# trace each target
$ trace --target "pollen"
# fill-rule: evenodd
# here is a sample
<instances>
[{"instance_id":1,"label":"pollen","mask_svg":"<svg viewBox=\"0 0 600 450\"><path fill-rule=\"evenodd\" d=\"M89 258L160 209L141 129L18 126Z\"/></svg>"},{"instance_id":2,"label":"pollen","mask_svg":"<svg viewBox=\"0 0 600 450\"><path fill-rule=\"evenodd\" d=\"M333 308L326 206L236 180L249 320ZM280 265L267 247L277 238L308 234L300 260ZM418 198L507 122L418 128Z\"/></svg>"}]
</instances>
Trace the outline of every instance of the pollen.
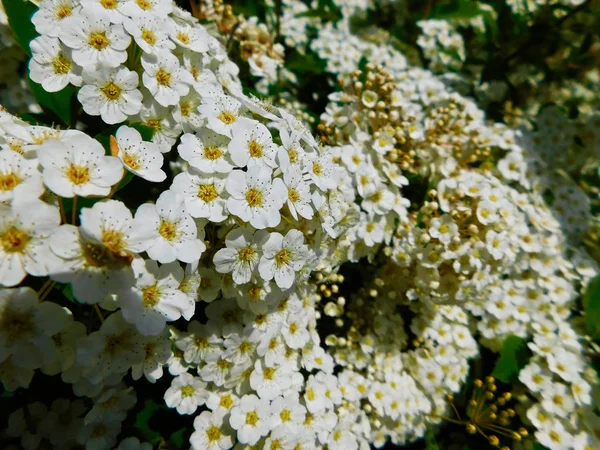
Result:
<instances>
[{"instance_id":1,"label":"pollen","mask_svg":"<svg viewBox=\"0 0 600 450\"><path fill-rule=\"evenodd\" d=\"M220 400L219 406L223 407L227 409L231 408L231 407L233 404L233 400L230 395L224 395Z\"/></svg>"},{"instance_id":2,"label":"pollen","mask_svg":"<svg viewBox=\"0 0 600 450\"><path fill-rule=\"evenodd\" d=\"M206 203L210 203L214 201L214 200L218 198L218 194L214 184L202 184L204 185L199 185L198 190L197 197Z\"/></svg>"},{"instance_id":3,"label":"pollen","mask_svg":"<svg viewBox=\"0 0 600 450\"><path fill-rule=\"evenodd\" d=\"M179 33L178 31L177 37L181 43L182 42L184 45L188 45L190 41L190 40L189 36L185 33L181 31Z\"/></svg>"},{"instance_id":4,"label":"pollen","mask_svg":"<svg viewBox=\"0 0 600 450\"><path fill-rule=\"evenodd\" d=\"M314 162L312 165L312 169L313 173L317 176L322 176L323 174L323 168L321 164L317 162Z\"/></svg>"},{"instance_id":5,"label":"pollen","mask_svg":"<svg viewBox=\"0 0 600 450\"><path fill-rule=\"evenodd\" d=\"M262 207L264 204L264 198L262 193L259 189L252 188L247 191L245 198L247 202L250 207Z\"/></svg>"},{"instance_id":6,"label":"pollen","mask_svg":"<svg viewBox=\"0 0 600 450\"><path fill-rule=\"evenodd\" d=\"M289 188L288 191L288 200L293 203L295 203L299 201L301 197L297 190L293 188Z\"/></svg>"},{"instance_id":7,"label":"pollen","mask_svg":"<svg viewBox=\"0 0 600 450\"><path fill-rule=\"evenodd\" d=\"M147 43L152 46L156 44L157 40L155 33L151 30L147 29L143 29L142 33L141 34L142 39Z\"/></svg>"},{"instance_id":8,"label":"pollen","mask_svg":"<svg viewBox=\"0 0 600 450\"><path fill-rule=\"evenodd\" d=\"M103 50L109 46L110 42L107 37L105 32L92 32L89 36L88 43L91 47L99 51Z\"/></svg>"},{"instance_id":9,"label":"pollen","mask_svg":"<svg viewBox=\"0 0 600 450\"><path fill-rule=\"evenodd\" d=\"M0 243L3 249L7 253L15 253L22 252L25 248L30 239L29 235L23 231L13 226L11 226L5 231L0 235Z\"/></svg>"},{"instance_id":10,"label":"pollen","mask_svg":"<svg viewBox=\"0 0 600 450\"><path fill-rule=\"evenodd\" d=\"M279 268L280 267L288 265L290 262L291 256L292 256L290 251L286 249L282 249L274 256L276 266Z\"/></svg>"},{"instance_id":11,"label":"pollen","mask_svg":"<svg viewBox=\"0 0 600 450\"><path fill-rule=\"evenodd\" d=\"M136 3L142 10L147 11L151 9L152 9L152 3L148 0L136 0Z\"/></svg>"},{"instance_id":12,"label":"pollen","mask_svg":"<svg viewBox=\"0 0 600 450\"><path fill-rule=\"evenodd\" d=\"M306 392L307 399L310 401L314 401L315 399L315 392L311 389L309 388Z\"/></svg>"},{"instance_id":13,"label":"pollen","mask_svg":"<svg viewBox=\"0 0 600 450\"><path fill-rule=\"evenodd\" d=\"M250 156L254 158L258 158L262 157L264 153L263 150L263 146L254 140L251 140L248 146Z\"/></svg>"},{"instance_id":14,"label":"pollen","mask_svg":"<svg viewBox=\"0 0 600 450\"><path fill-rule=\"evenodd\" d=\"M238 258L239 260L244 262L248 262L252 261L254 257L256 252L252 246L246 246L248 247L241 248L238 252Z\"/></svg>"},{"instance_id":15,"label":"pollen","mask_svg":"<svg viewBox=\"0 0 600 450\"><path fill-rule=\"evenodd\" d=\"M100 4L106 9L115 9L117 6L117 0L100 0Z\"/></svg>"},{"instance_id":16,"label":"pollen","mask_svg":"<svg viewBox=\"0 0 600 450\"><path fill-rule=\"evenodd\" d=\"M289 327L289 330L290 334L295 335L298 330L298 326L296 322L292 322Z\"/></svg>"},{"instance_id":17,"label":"pollen","mask_svg":"<svg viewBox=\"0 0 600 450\"><path fill-rule=\"evenodd\" d=\"M72 64L71 61L64 52L60 51L51 62L55 74L63 75L69 73Z\"/></svg>"},{"instance_id":18,"label":"pollen","mask_svg":"<svg viewBox=\"0 0 600 450\"><path fill-rule=\"evenodd\" d=\"M264 371L263 374L263 378L266 380L273 380L275 373L276 372L274 368L267 367Z\"/></svg>"},{"instance_id":19,"label":"pollen","mask_svg":"<svg viewBox=\"0 0 600 450\"><path fill-rule=\"evenodd\" d=\"M168 241L176 240L178 234L177 229L176 223L171 222L167 221L162 221L160 225L158 230L160 235Z\"/></svg>"},{"instance_id":20,"label":"pollen","mask_svg":"<svg viewBox=\"0 0 600 450\"><path fill-rule=\"evenodd\" d=\"M153 285L143 289L142 298L143 303L145 307L151 308L157 305L160 299L160 291L157 285Z\"/></svg>"},{"instance_id":21,"label":"pollen","mask_svg":"<svg viewBox=\"0 0 600 450\"><path fill-rule=\"evenodd\" d=\"M108 99L113 101L117 100L121 97L122 89L111 81L108 84L101 88L102 91L106 97Z\"/></svg>"},{"instance_id":22,"label":"pollen","mask_svg":"<svg viewBox=\"0 0 600 450\"><path fill-rule=\"evenodd\" d=\"M127 166L133 170L138 170L142 168L142 165L139 156L135 154L125 152L123 155L123 161Z\"/></svg>"},{"instance_id":23,"label":"pollen","mask_svg":"<svg viewBox=\"0 0 600 450\"><path fill-rule=\"evenodd\" d=\"M80 166L73 164L68 166L65 172L66 176L73 184L78 186L86 183L90 181L90 177L89 170L87 166Z\"/></svg>"},{"instance_id":24,"label":"pollen","mask_svg":"<svg viewBox=\"0 0 600 450\"><path fill-rule=\"evenodd\" d=\"M221 436L221 432L219 428L213 425L206 431L207 436L209 441L212 442L217 441L219 440Z\"/></svg>"},{"instance_id":25,"label":"pollen","mask_svg":"<svg viewBox=\"0 0 600 450\"><path fill-rule=\"evenodd\" d=\"M171 74L164 69L160 67L156 74L156 79L159 85L166 86L170 86L171 82Z\"/></svg>"},{"instance_id":26,"label":"pollen","mask_svg":"<svg viewBox=\"0 0 600 450\"><path fill-rule=\"evenodd\" d=\"M298 162L298 153L296 149L294 148L289 148L287 151L289 159L292 164L294 164Z\"/></svg>"},{"instance_id":27,"label":"pollen","mask_svg":"<svg viewBox=\"0 0 600 450\"><path fill-rule=\"evenodd\" d=\"M281 411L280 416L282 422L287 422L291 420L291 414L289 410L285 409Z\"/></svg>"},{"instance_id":28,"label":"pollen","mask_svg":"<svg viewBox=\"0 0 600 450\"><path fill-rule=\"evenodd\" d=\"M194 387L190 385L186 385L181 388L181 395L183 398L192 397L195 393L195 389Z\"/></svg>"},{"instance_id":29,"label":"pollen","mask_svg":"<svg viewBox=\"0 0 600 450\"><path fill-rule=\"evenodd\" d=\"M23 181L21 177L13 172L7 173L0 173L0 191L11 191Z\"/></svg>"},{"instance_id":30,"label":"pollen","mask_svg":"<svg viewBox=\"0 0 600 450\"><path fill-rule=\"evenodd\" d=\"M246 414L246 424L253 426L256 426L259 420L259 416L258 415L255 411L251 411Z\"/></svg>"},{"instance_id":31,"label":"pollen","mask_svg":"<svg viewBox=\"0 0 600 450\"><path fill-rule=\"evenodd\" d=\"M203 156L207 159L213 161L211 160L216 160L222 157L224 153L224 152L220 147L216 146L208 146L203 148Z\"/></svg>"},{"instance_id":32,"label":"pollen","mask_svg":"<svg viewBox=\"0 0 600 450\"><path fill-rule=\"evenodd\" d=\"M229 111L223 111L221 112L220 112L218 116L217 116L220 121L227 125L230 125L236 122L237 118L235 114Z\"/></svg>"},{"instance_id":33,"label":"pollen","mask_svg":"<svg viewBox=\"0 0 600 450\"><path fill-rule=\"evenodd\" d=\"M64 19L67 17L71 16L72 12L72 8L69 3L65 1L66 2L62 2L55 6L54 10L54 14L57 19L60 20Z\"/></svg>"},{"instance_id":34,"label":"pollen","mask_svg":"<svg viewBox=\"0 0 600 450\"><path fill-rule=\"evenodd\" d=\"M126 241L122 232L114 229L103 229L101 235L102 242L114 253L119 253L123 251L126 247Z\"/></svg>"}]
</instances>

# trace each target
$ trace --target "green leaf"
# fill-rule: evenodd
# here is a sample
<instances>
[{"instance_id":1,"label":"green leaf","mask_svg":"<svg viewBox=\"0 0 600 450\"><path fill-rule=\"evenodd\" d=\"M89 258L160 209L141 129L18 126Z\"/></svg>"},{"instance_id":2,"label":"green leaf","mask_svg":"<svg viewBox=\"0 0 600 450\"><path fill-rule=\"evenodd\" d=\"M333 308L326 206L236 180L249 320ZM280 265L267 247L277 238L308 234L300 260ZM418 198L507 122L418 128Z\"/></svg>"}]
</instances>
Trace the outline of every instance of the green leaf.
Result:
<instances>
[{"instance_id":1,"label":"green leaf","mask_svg":"<svg viewBox=\"0 0 600 450\"><path fill-rule=\"evenodd\" d=\"M302 73L309 72L315 74L320 74L325 72L326 65L326 61L321 59L315 54L311 52L307 52L305 55L298 52L293 52L286 60L286 68L291 71Z\"/></svg>"},{"instance_id":2,"label":"green leaf","mask_svg":"<svg viewBox=\"0 0 600 450\"><path fill-rule=\"evenodd\" d=\"M41 85L30 80L31 89L37 101L47 114L50 120L54 122L58 122L63 125L72 126L75 121L74 111L76 106L75 89L71 86L66 86L63 90L56 92L46 92Z\"/></svg>"},{"instance_id":3,"label":"green leaf","mask_svg":"<svg viewBox=\"0 0 600 450\"><path fill-rule=\"evenodd\" d=\"M28 0L2 0L9 24L15 35L16 40L20 47L31 57L31 52L29 42L38 35L32 22L31 21L31 16L37 11L37 7Z\"/></svg>"},{"instance_id":4,"label":"green leaf","mask_svg":"<svg viewBox=\"0 0 600 450\"><path fill-rule=\"evenodd\" d=\"M430 425L427 425L427 430L424 437L425 446L426 450L440 450L439 446L435 437L433 430Z\"/></svg>"},{"instance_id":5,"label":"green leaf","mask_svg":"<svg viewBox=\"0 0 600 450\"><path fill-rule=\"evenodd\" d=\"M183 448L184 448L184 435L186 432L186 428L183 428L172 434L169 440L171 444L173 444L174 447L179 450Z\"/></svg>"},{"instance_id":6,"label":"green leaf","mask_svg":"<svg viewBox=\"0 0 600 450\"><path fill-rule=\"evenodd\" d=\"M135 428L140 432L144 439L154 445L161 440L161 434L151 429L149 425L149 421L153 415L160 407L157 403L152 400L146 400L144 404L144 408L137 414L135 424Z\"/></svg>"},{"instance_id":7,"label":"green leaf","mask_svg":"<svg viewBox=\"0 0 600 450\"><path fill-rule=\"evenodd\" d=\"M583 300L583 304L585 315L585 321L588 332L593 339L600 339L600 276L595 276L588 284L584 293Z\"/></svg>"},{"instance_id":8,"label":"green leaf","mask_svg":"<svg viewBox=\"0 0 600 450\"><path fill-rule=\"evenodd\" d=\"M56 287L70 302L77 303L77 301L74 296L72 290L72 285L69 283L65 284L57 284Z\"/></svg>"},{"instance_id":9,"label":"green leaf","mask_svg":"<svg viewBox=\"0 0 600 450\"><path fill-rule=\"evenodd\" d=\"M520 371L526 364L529 359L530 355L526 340L517 336L509 335L504 341L492 375L496 378L505 383L510 383L516 379Z\"/></svg>"}]
</instances>

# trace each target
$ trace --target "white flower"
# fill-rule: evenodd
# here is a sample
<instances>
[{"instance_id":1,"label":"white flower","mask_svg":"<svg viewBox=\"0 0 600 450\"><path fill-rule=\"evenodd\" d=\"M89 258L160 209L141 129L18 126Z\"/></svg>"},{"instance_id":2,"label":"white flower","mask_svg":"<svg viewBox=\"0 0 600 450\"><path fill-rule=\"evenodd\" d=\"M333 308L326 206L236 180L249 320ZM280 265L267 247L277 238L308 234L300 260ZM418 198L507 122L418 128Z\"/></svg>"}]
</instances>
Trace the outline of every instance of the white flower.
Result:
<instances>
[{"instance_id":1,"label":"white flower","mask_svg":"<svg viewBox=\"0 0 600 450\"><path fill-rule=\"evenodd\" d=\"M201 105L198 109L202 117L206 118L208 122L207 127L218 133L228 137L232 137L232 128L236 122L240 119L243 109L242 104L233 97L225 96L208 98L206 103ZM243 120L250 120L245 118Z\"/></svg>"},{"instance_id":2,"label":"white flower","mask_svg":"<svg viewBox=\"0 0 600 450\"><path fill-rule=\"evenodd\" d=\"M233 137L228 147L233 161L238 167L242 167L255 165L266 166L272 168L276 168L275 156L278 146L273 143L271 133L263 124L253 121L238 121L233 125L232 130Z\"/></svg>"},{"instance_id":3,"label":"white flower","mask_svg":"<svg viewBox=\"0 0 600 450\"><path fill-rule=\"evenodd\" d=\"M133 380L137 380L144 376L150 383L154 383L163 376L163 366L167 364L170 359L173 355L171 348L171 343L167 329L161 334L147 338L144 343L145 357L142 363L132 366L132 376Z\"/></svg>"},{"instance_id":4,"label":"white flower","mask_svg":"<svg viewBox=\"0 0 600 450\"><path fill-rule=\"evenodd\" d=\"M160 105L165 106L176 105L179 101L181 96L187 95L191 85L194 81L192 75L180 66L179 61L172 53L162 52L156 55L146 54L142 56L142 64L144 71L142 77L144 86L148 89L154 98Z\"/></svg>"},{"instance_id":5,"label":"white flower","mask_svg":"<svg viewBox=\"0 0 600 450\"><path fill-rule=\"evenodd\" d=\"M136 43L145 53L155 54L175 49L175 45L168 37L169 31L172 25L171 21L155 16L148 15L131 18L127 18L123 21L123 25L128 33L133 37Z\"/></svg>"},{"instance_id":6,"label":"white flower","mask_svg":"<svg viewBox=\"0 0 600 450\"><path fill-rule=\"evenodd\" d=\"M47 187L61 197L88 196L105 196L109 194L112 186L121 180L123 173L122 163L117 158L105 155L104 149L99 142L83 133L79 133L61 140L48 140L41 145L37 152L39 161L43 168L43 180Z\"/></svg>"},{"instance_id":7,"label":"white flower","mask_svg":"<svg viewBox=\"0 0 600 450\"><path fill-rule=\"evenodd\" d=\"M72 61L70 50L56 38L45 36L41 36L31 41L30 45L32 53L32 58L29 64L29 70L30 78L37 83L41 84L44 89L49 92L56 92L61 90L69 84L80 86L82 82L81 68Z\"/></svg>"},{"instance_id":8,"label":"white flower","mask_svg":"<svg viewBox=\"0 0 600 450\"><path fill-rule=\"evenodd\" d=\"M123 6L127 0L81 0L81 4L84 10L92 16L99 15L104 15L113 23L117 24L122 23L125 17L124 13L122 12Z\"/></svg>"},{"instance_id":9,"label":"white flower","mask_svg":"<svg viewBox=\"0 0 600 450\"><path fill-rule=\"evenodd\" d=\"M298 313L291 311L290 312L282 324L281 333L287 345L293 349L301 349L310 341L310 334L307 328L308 326L308 319L306 314Z\"/></svg>"},{"instance_id":10,"label":"white flower","mask_svg":"<svg viewBox=\"0 0 600 450\"><path fill-rule=\"evenodd\" d=\"M59 209L36 199L24 202L15 202L9 207L0 208L0 283L4 286L14 286L21 282L28 273L35 276L46 276L54 262L53 256L49 249L47 238L56 231L60 224Z\"/></svg>"},{"instance_id":11,"label":"white flower","mask_svg":"<svg viewBox=\"0 0 600 450\"><path fill-rule=\"evenodd\" d=\"M266 242L263 246L263 253L259 265L259 273L264 280L270 280L274 278L277 286L283 289L288 289L295 283L295 273L302 269L308 258L309 254L308 248L304 243L304 235L298 230L293 229L288 231L285 237L276 232L271 234Z\"/></svg>"},{"instance_id":12,"label":"white flower","mask_svg":"<svg viewBox=\"0 0 600 450\"><path fill-rule=\"evenodd\" d=\"M268 233L264 231L256 231L246 228L242 228L231 231L227 236L225 241L226 247L217 251L213 259L215 265L215 269L220 273L227 273L231 272L233 280L236 284L243 284L249 282L256 269L261 256L261 248L268 238Z\"/></svg>"},{"instance_id":13,"label":"white flower","mask_svg":"<svg viewBox=\"0 0 600 450\"><path fill-rule=\"evenodd\" d=\"M134 325L144 335L157 335L163 330L167 321L174 321L183 316L187 321L194 315L195 302L177 288L183 278L183 269L175 262L163 265L159 268L155 261L149 260L135 259L132 265L136 279L135 285L121 293L119 297L124 319Z\"/></svg>"},{"instance_id":14,"label":"white flower","mask_svg":"<svg viewBox=\"0 0 600 450\"><path fill-rule=\"evenodd\" d=\"M445 244L449 244L453 237L458 235L458 227L453 221L451 216L447 214L443 214L440 218L433 218L430 223L428 231L430 236L433 238L436 238L441 242Z\"/></svg>"},{"instance_id":15,"label":"white flower","mask_svg":"<svg viewBox=\"0 0 600 450\"><path fill-rule=\"evenodd\" d=\"M226 188L231 196L227 202L227 207L230 212L258 229L277 226L281 219L279 211L285 200L286 189L280 178L271 181L271 169L258 166L252 166L245 172L236 169L230 173L227 180Z\"/></svg>"},{"instance_id":16,"label":"white flower","mask_svg":"<svg viewBox=\"0 0 600 450\"><path fill-rule=\"evenodd\" d=\"M335 168L334 167L330 156L326 154L323 154L318 156L316 155L306 158L304 162L304 170L309 173L310 178L319 189L326 190L335 188L337 184Z\"/></svg>"},{"instance_id":17,"label":"white flower","mask_svg":"<svg viewBox=\"0 0 600 450\"><path fill-rule=\"evenodd\" d=\"M268 401L264 399L260 399L253 394L243 396L238 404L232 408L229 420L231 425L237 432L238 441L244 444L254 445L263 436L269 432L271 415Z\"/></svg>"},{"instance_id":18,"label":"white flower","mask_svg":"<svg viewBox=\"0 0 600 450\"><path fill-rule=\"evenodd\" d=\"M118 257L126 258L132 253L136 253L140 252L142 240L149 236L141 234L141 231L135 225L131 212L122 202L114 200L104 200L94 204L92 208L82 208L80 213L81 225L79 229L82 236L88 241L97 245L103 245L111 252Z\"/></svg>"},{"instance_id":19,"label":"white flower","mask_svg":"<svg viewBox=\"0 0 600 450\"><path fill-rule=\"evenodd\" d=\"M284 366L276 366L270 367L265 365L264 368L260 360L256 360L254 365L254 369L250 377L250 385L257 393L260 399L273 400L291 386L291 371Z\"/></svg>"},{"instance_id":20,"label":"white flower","mask_svg":"<svg viewBox=\"0 0 600 450\"><path fill-rule=\"evenodd\" d=\"M193 450L229 450L233 445L232 435L233 431L229 425L225 420L226 411L221 410L211 412L209 411L204 411L194 419L194 431L190 438L190 443Z\"/></svg>"},{"instance_id":21,"label":"white flower","mask_svg":"<svg viewBox=\"0 0 600 450\"><path fill-rule=\"evenodd\" d=\"M170 29L170 38L177 44L182 47L190 50L195 53L204 53L208 51L209 47L208 43L209 35L203 27L198 25L192 26L191 24L183 22L175 22L175 26Z\"/></svg>"},{"instance_id":22,"label":"white flower","mask_svg":"<svg viewBox=\"0 0 600 450\"><path fill-rule=\"evenodd\" d=\"M74 0L46 0L39 3L39 8L32 17L32 22L35 26L37 32L42 35L47 35L51 37L58 37L63 28L63 21L69 17L78 13L81 8L78 1Z\"/></svg>"},{"instance_id":23,"label":"white flower","mask_svg":"<svg viewBox=\"0 0 600 450\"><path fill-rule=\"evenodd\" d=\"M16 152L9 150L2 150L0 153L0 203L10 203L16 198L21 202L29 199L34 200L38 199L44 190L41 173L37 170L38 162L35 160L28 160Z\"/></svg>"},{"instance_id":24,"label":"white flower","mask_svg":"<svg viewBox=\"0 0 600 450\"><path fill-rule=\"evenodd\" d=\"M229 142L228 138L203 127L197 134L192 134L186 133L181 136L181 142L178 146L178 150L181 158L188 162L191 166L200 171L206 173L230 173L233 167L233 163L230 158L227 146Z\"/></svg>"},{"instance_id":25,"label":"white flower","mask_svg":"<svg viewBox=\"0 0 600 450\"><path fill-rule=\"evenodd\" d=\"M225 208L227 194L225 190L226 179L224 175L216 173L209 176L198 172L190 172L181 172L176 176L170 189L174 192L183 196L187 210L192 217L199 218L205 218L212 222L218 223L226 219L228 215Z\"/></svg>"},{"instance_id":26,"label":"white flower","mask_svg":"<svg viewBox=\"0 0 600 450\"><path fill-rule=\"evenodd\" d=\"M184 357L185 361L191 364L199 364L207 360L213 360L217 358L222 348L223 341L220 337L220 332L211 321L204 325L196 321L191 321L188 326L188 332L183 335L181 339L177 339L175 342L176 347L184 352Z\"/></svg>"},{"instance_id":27,"label":"white flower","mask_svg":"<svg viewBox=\"0 0 600 450\"><path fill-rule=\"evenodd\" d=\"M173 379L170 388L166 391L164 396L165 402L171 408L175 407L179 414L193 414L197 408L205 403L208 397L208 393L206 389L206 384L202 380L187 373L183 373Z\"/></svg>"},{"instance_id":28,"label":"white flower","mask_svg":"<svg viewBox=\"0 0 600 450\"><path fill-rule=\"evenodd\" d=\"M117 67L127 60L127 48L132 40L120 24L111 24L105 15L98 14L93 17L83 14L69 16L60 26L61 30L59 36L60 40L72 50L73 61L84 68L94 69L98 64L108 67Z\"/></svg>"},{"instance_id":29,"label":"white flower","mask_svg":"<svg viewBox=\"0 0 600 450\"><path fill-rule=\"evenodd\" d=\"M37 368L49 360L54 351L54 344L51 336L60 332L67 323L68 316L66 311L56 304L48 301L40 303L34 291L29 286L16 289L0 289L0 360L4 361L11 356L12 363L20 367L31 369Z\"/></svg>"},{"instance_id":30,"label":"white flower","mask_svg":"<svg viewBox=\"0 0 600 450\"><path fill-rule=\"evenodd\" d=\"M552 419L549 424L545 424L543 429L535 432L535 437L539 442L541 444L551 450L564 450L572 448L570 444L573 442L573 436L567 432L561 421L558 419Z\"/></svg>"},{"instance_id":31,"label":"white flower","mask_svg":"<svg viewBox=\"0 0 600 450\"><path fill-rule=\"evenodd\" d=\"M163 164L163 157L158 146L150 142L144 142L140 133L136 129L125 126L121 126L117 131L116 135L116 139L118 146L118 152L116 156L122 161L125 168L132 173L148 181L155 182L160 182L166 179L166 174L161 168Z\"/></svg>"},{"instance_id":32,"label":"white flower","mask_svg":"<svg viewBox=\"0 0 600 450\"><path fill-rule=\"evenodd\" d=\"M185 209L183 196L170 191L164 191L159 197L155 205L148 203L141 205L136 212L135 219L142 234L152 236L142 241L142 248L147 252L149 257L163 264L179 260L187 263L198 261L201 255L206 249L204 242L198 238L198 229L194 220Z\"/></svg>"},{"instance_id":33,"label":"white flower","mask_svg":"<svg viewBox=\"0 0 600 450\"><path fill-rule=\"evenodd\" d=\"M113 69L105 67L93 70L83 70L83 86L79 91L77 97L86 113L93 116L101 116L102 120L108 124L114 124L124 121L129 117L139 113L141 109L143 96L137 88L139 80L137 73L129 70L123 66Z\"/></svg>"},{"instance_id":34,"label":"white flower","mask_svg":"<svg viewBox=\"0 0 600 450\"><path fill-rule=\"evenodd\" d=\"M284 172L283 181L287 188L287 205L294 219L298 220L298 215L308 220L312 219L314 213L311 204L312 198L309 184L304 180L300 169L292 166Z\"/></svg>"},{"instance_id":35,"label":"white flower","mask_svg":"<svg viewBox=\"0 0 600 450\"><path fill-rule=\"evenodd\" d=\"M123 13L132 17L144 17L148 16L165 17L173 11L173 4L171 0L126 0L126 1L122 8Z\"/></svg>"}]
</instances>

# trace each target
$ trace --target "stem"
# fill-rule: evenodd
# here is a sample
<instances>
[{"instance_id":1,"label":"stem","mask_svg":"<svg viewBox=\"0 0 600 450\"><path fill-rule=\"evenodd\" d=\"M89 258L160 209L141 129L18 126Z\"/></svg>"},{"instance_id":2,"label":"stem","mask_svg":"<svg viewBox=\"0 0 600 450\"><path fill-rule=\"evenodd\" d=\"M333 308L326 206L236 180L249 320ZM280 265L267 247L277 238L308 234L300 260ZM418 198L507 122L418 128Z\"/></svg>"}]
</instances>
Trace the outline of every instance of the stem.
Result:
<instances>
[{"instance_id":1,"label":"stem","mask_svg":"<svg viewBox=\"0 0 600 450\"><path fill-rule=\"evenodd\" d=\"M99 318L102 323L104 322L104 318L100 309L97 304L94 304L93 306Z\"/></svg>"},{"instance_id":2,"label":"stem","mask_svg":"<svg viewBox=\"0 0 600 450\"><path fill-rule=\"evenodd\" d=\"M72 219L71 221L72 225L76 225L77 215L77 198L79 198L75 195L73 198L72 213Z\"/></svg>"},{"instance_id":3,"label":"stem","mask_svg":"<svg viewBox=\"0 0 600 450\"><path fill-rule=\"evenodd\" d=\"M59 207L60 215L62 224L67 224L67 221L64 206L62 199L62 198L57 196L57 200Z\"/></svg>"},{"instance_id":4,"label":"stem","mask_svg":"<svg viewBox=\"0 0 600 450\"><path fill-rule=\"evenodd\" d=\"M52 280L47 280L50 281L50 282L44 292L39 296L39 301L41 302L42 300L43 302L46 297L52 290L56 284L56 282Z\"/></svg>"},{"instance_id":5,"label":"stem","mask_svg":"<svg viewBox=\"0 0 600 450\"><path fill-rule=\"evenodd\" d=\"M37 293L38 297L40 297L51 283L52 283L52 280L50 279L48 279L42 286L38 291Z\"/></svg>"}]
</instances>

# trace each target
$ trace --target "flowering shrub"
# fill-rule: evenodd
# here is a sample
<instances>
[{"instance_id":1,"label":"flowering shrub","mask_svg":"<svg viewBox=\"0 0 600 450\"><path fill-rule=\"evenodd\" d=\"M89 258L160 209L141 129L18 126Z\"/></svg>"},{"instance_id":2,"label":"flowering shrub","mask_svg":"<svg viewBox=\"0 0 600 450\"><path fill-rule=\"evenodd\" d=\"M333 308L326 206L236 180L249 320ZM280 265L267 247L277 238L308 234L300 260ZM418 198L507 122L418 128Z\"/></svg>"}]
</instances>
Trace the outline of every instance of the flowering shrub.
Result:
<instances>
[{"instance_id":1,"label":"flowering shrub","mask_svg":"<svg viewBox=\"0 0 600 450\"><path fill-rule=\"evenodd\" d=\"M470 448L585 450L600 448L600 418L596 410L600 329L598 128L598 6L597 1L473 1L269 0L254 2L143 0L2 0L0 14L1 99L0 120L0 369L3 439L7 448L110 449L275 449ZM576 50L570 37L581 26L592 27ZM534 42L545 27L558 35ZM560 67L559 59L575 66L570 74ZM545 78L554 88L534 86ZM539 58L526 58L536 45Z\"/></svg>"}]
</instances>

